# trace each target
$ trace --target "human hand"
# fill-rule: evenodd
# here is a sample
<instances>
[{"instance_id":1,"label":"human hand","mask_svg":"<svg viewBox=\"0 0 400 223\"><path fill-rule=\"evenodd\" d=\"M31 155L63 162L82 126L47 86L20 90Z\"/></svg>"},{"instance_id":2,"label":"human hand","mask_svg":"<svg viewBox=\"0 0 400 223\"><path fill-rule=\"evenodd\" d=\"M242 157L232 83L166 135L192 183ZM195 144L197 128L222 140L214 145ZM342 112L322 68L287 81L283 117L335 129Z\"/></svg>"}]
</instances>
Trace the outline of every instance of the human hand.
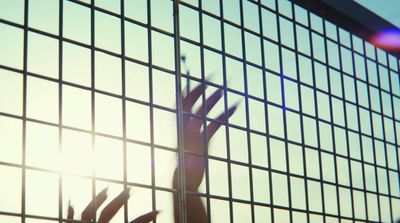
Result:
<instances>
[{"instance_id":1,"label":"human hand","mask_svg":"<svg viewBox=\"0 0 400 223\"><path fill-rule=\"evenodd\" d=\"M115 215L122 206L126 203L130 196L130 188L128 188L123 191L106 206L102 211L99 218L98 223L108 223ZM96 217L96 212L100 206L104 203L107 198L107 188L105 188L90 202L84 210L81 215L81 219L79 222L83 221L86 222L90 222ZM158 213L158 211L154 211L143 215L130 222L133 223L147 223L155 220ZM73 207L69 203L67 218L68 219L67 223L73 223L74 211Z\"/></svg>"},{"instance_id":2,"label":"human hand","mask_svg":"<svg viewBox=\"0 0 400 223\"><path fill-rule=\"evenodd\" d=\"M216 120L219 122L212 122L201 130L203 123L202 117L209 113L221 98L224 90L220 89L215 92L205 101L205 105L200 107L195 113L199 118L192 117L187 114L183 114L183 144L185 150L200 155L200 156L189 155L185 154L184 160L185 180L185 186L187 191L197 192L203 178L205 170L206 160L204 156L206 153L208 142L217 131L221 125L223 123L235 112L237 105L232 106L226 113L221 113ZM207 214L199 196L186 196L186 210L187 222L194 223L202 223L207 222ZM182 110L186 113L190 113L195 103L204 92L206 86L202 85L199 85L185 96L182 100ZM178 195L174 193L174 212L175 222L179 222L179 210ZM174 188L178 188L179 181L178 178L178 167L174 171L173 186Z\"/></svg>"}]
</instances>

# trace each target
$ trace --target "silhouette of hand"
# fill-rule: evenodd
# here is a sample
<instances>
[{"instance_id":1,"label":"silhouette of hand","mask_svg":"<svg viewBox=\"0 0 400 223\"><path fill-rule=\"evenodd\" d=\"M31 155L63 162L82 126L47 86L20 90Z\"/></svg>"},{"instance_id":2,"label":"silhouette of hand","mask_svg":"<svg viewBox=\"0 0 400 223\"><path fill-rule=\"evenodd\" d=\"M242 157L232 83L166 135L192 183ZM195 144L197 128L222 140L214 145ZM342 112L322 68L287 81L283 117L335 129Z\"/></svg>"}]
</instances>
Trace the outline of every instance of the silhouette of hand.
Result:
<instances>
[{"instance_id":1,"label":"silhouette of hand","mask_svg":"<svg viewBox=\"0 0 400 223\"><path fill-rule=\"evenodd\" d=\"M126 203L130 196L130 188L128 188L123 191L106 206L102 211L99 218L98 223L109 223L109 222L123 205ZM95 218L96 212L100 206L104 203L107 198L107 188L101 191L87 206L84 210L81 215L81 221L90 222ZM130 222L133 223L147 223L155 220L158 213L158 211L154 211L143 215ZM69 204L68 210L67 223L73 223L74 211L73 207Z\"/></svg>"},{"instance_id":2,"label":"silhouette of hand","mask_svg":"<svg viewBox=\"0 0 400 223\"><path fill-rule=\"evenodd\" d=\"M222 124L218 122L213 122L211 123L201 131L203 120L198 118L191 117L185 113L183 116L183 144L185 150L202 156L197 156L185 154L184 160L185 180L185 186L187 191L197 192L202 181L205 170L206 160L204 156L206 152L208 142L217 131ZM192 196L188 195L186 198L186 206L187 222L192 223L203 223L207 222L207 214L199 196ZM205 90L204 85L200 85L187 94L183 99L182 106L183 112L190 113L195 103ZM208 98L205 102L204 109L202 105L195 113L197 116L203 117L210 112L222 96L223 91L219 89ZM228 109L228 111L219 115L217 119L218 121L223 122L235 112L237 107L236 105ZM174 193L174 212L175 222L179 222L179 204L178 195ZM178 173L178 166L175 170L173 180L173 186L176 190L179 184ZM206 134L206 143L204 138Z\"/></svg>"}]
</instances>

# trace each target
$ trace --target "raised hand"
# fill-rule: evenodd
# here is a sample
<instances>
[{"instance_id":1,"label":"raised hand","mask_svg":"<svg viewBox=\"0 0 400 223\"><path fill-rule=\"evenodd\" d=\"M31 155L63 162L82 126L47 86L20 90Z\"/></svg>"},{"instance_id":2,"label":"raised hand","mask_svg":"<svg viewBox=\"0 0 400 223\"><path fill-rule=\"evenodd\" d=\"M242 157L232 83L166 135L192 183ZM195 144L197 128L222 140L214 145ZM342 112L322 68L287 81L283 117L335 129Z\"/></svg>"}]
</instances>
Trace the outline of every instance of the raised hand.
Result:
<instances>
[{"instance_id":1,"label":"raised hand","mask_svg":"<svg viewBox=\"0 0 400 223\"><path fill-rule=\"evenodd\" d=\"M207 145L212 136L215 134L221 125L219 122L225 122L235 111L237 107L236 105L228 109L227 113L221 113L216 120L220 121L211 123L201 131L203 120L198 118L191 117L186 114L183 115L183 144L185 151L189 151L200 155L202 156L185 155L184 159L185 181L185 186L187 191L197 192L200 184L202 182L205 170L206 160L203 155L206 154ZM192 223L203 223L207 222L207 214L199 196L186 196L186 210L187 222ZM183 99L182 108L185 113L191 113L193 106L205 90L205 85L199 85L185 96ZM220 99L224 92L220 89L211 95L205 102L204 107L202 105L195 113L196 115L202 117L208 114ZM174 213L175 223L179 222L179 206L178 195L174 193ZM178 167L174 171L173 186L176 190L179 184L178 173ZM205 133L207 138L205 139Z\"/></svg>"},{"instance_id":2,"label":"raised hand","mask_svg":"<svg viewBox=\"0 0 400 223\"><path fill-rule=\"evenodd\" d=\"M98 223L108 223L115 215L122 206L126 203L130 196L130 188L128 188L123 191L106 206L102 211L99 218ZM96 212L100 206L104 203L107 198L107 188L101 191L87 206L82 213L80 222L84 221L85 222L91 222L96 217ZM153 211L155 212L150 212L135 219L130 223L147 223L155 220L158 213L158 211ZM67 218L68 219L67 223L73 223L74 211L73 207L69 204Z\"/></svg>"}]
</instances>

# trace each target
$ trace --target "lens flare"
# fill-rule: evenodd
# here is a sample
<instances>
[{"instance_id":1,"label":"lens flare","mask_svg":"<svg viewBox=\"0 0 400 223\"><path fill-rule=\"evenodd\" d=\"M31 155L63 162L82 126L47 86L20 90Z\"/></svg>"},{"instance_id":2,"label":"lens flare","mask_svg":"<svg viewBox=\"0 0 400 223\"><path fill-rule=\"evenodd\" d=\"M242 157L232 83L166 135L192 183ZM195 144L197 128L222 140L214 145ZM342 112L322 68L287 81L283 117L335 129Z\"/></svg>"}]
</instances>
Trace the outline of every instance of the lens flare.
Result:
<instances>
[{"instance_id":1,"label":"lens flare","mask_svg":"<svg viewBox=\"0 0 400 223\"><path fill-rule=\"evenodd\" d=\"M400 29L388 29L380 32L374 36L373 37L371 40L373 44L379 47L390 50L399 50L400 48Z\"/></svg>"}]
</instances>

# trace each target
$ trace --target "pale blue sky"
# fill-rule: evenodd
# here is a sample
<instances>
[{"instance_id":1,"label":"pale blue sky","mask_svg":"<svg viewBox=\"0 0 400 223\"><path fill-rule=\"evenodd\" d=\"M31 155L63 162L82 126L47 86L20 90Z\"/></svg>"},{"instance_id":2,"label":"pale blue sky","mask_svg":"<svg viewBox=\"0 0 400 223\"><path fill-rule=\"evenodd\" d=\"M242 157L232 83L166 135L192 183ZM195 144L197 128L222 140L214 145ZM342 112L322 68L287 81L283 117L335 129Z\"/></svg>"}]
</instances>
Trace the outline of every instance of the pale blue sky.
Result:
<instances>
[{"instance_id":1,"label":"pale blue sky","mask_svg":"<svg viewBox=\"0 0 400 223\"><path fill-rule=\"evenodd\" d=\"M387 20L388 21L400 28L400 1L398 0L354 0L358 3L362 5L371 11Z\"/></svg>"}]
</instances>

